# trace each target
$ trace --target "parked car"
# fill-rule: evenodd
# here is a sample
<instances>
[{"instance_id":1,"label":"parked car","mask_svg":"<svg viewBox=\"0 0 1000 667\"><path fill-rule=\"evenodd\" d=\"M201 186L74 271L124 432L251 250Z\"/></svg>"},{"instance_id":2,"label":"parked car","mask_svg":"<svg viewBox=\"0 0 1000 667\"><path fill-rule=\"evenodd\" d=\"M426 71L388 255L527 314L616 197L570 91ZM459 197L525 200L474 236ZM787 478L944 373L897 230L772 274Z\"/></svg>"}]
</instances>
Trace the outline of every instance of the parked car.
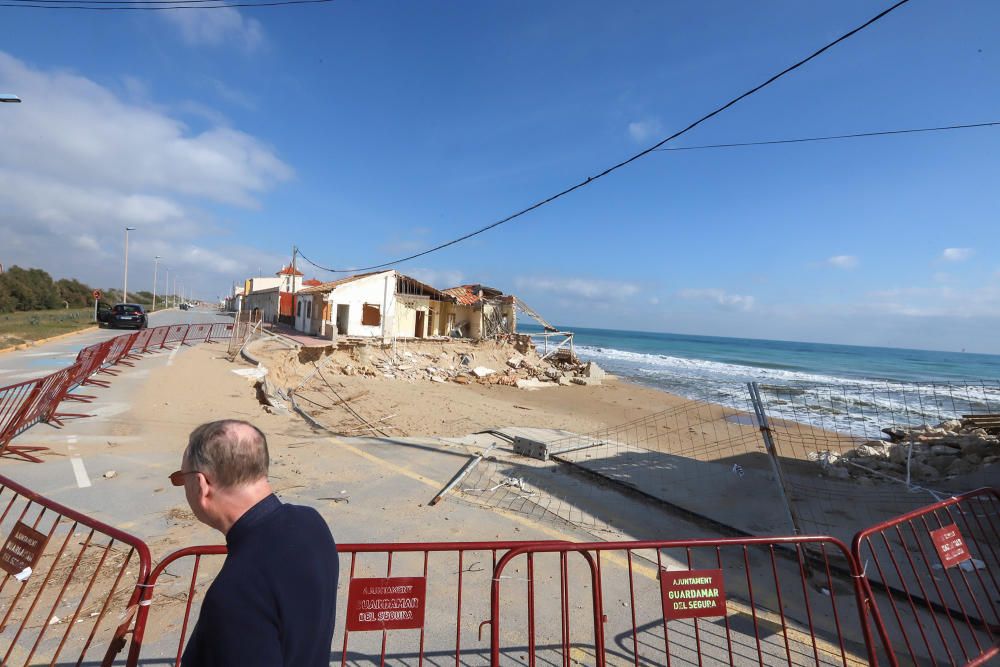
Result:
<instances>
[{"instance_id":1,"label":"parked car","mask_svg":"<svg viewBox=\"0 0 1000 667\"><path fill-rule=\"evenodd\" d=\"M178 307L182 310L188 310L190 307L191 306L187 303L181 303Z\"/></svg>"},{"instance_id":2,"label":"parked car","mask_svg":"<svg viewBox=\"0 0 1000 667\"><path fill-rule=\"evenodd\" d=\"M142 306L137 304L117 304L111 310L111 317L109 323L110 328L129 327L140 329L146 328L148 324L147 316Z\"/></svg>"}]
</instances>

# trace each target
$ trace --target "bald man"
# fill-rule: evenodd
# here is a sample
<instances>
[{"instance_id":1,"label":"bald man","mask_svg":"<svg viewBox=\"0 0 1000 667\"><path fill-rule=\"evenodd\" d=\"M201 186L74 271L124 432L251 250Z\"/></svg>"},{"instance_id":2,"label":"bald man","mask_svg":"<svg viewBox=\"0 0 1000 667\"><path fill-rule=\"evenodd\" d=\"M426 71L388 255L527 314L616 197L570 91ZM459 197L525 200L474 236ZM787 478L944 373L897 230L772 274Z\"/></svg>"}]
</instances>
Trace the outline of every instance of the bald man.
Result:
<instances>
[{"instance_id":1,"label":"bald man","mask_svg":"<svg viewBox=\"0 0 1000 667\"><path fill-rule=\"evenodd\" d=\"M198 620L182 658L182 667L221 666L329 666L339 569L337 549L327 524L315 509L282 503L273 493L268 480L269 457L265 435L247 421L225 420L203 424L192 432L182 459L182 469L169 476L174 486L184 486L186 498L196 518L225 535L228 551L226 562L205 595Z\"/></svg>"}]
</instances>

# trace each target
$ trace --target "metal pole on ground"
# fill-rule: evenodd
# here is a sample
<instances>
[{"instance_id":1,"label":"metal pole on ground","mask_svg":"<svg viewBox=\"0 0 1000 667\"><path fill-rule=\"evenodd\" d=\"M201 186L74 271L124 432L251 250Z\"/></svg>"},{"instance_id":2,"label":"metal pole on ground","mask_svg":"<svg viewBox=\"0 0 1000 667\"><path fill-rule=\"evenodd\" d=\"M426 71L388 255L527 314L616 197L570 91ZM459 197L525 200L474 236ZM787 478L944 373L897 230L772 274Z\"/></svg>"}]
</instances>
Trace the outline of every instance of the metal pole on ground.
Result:
<instances>
[{"instance_id":1,"label":"metal pole on ground","mask_svg":"<svg viewBox=\"0 0 1000 667\"><path fill-rule=\"evenodd\" d=\"M751 382L747 385L759 428L776 478L779 494L785 507L790 525L795 535L803 534L798 516L791 502L788 488L776 449L770 424L759 392L759 388L757 382Z\"/></svg>"}]
</instances>

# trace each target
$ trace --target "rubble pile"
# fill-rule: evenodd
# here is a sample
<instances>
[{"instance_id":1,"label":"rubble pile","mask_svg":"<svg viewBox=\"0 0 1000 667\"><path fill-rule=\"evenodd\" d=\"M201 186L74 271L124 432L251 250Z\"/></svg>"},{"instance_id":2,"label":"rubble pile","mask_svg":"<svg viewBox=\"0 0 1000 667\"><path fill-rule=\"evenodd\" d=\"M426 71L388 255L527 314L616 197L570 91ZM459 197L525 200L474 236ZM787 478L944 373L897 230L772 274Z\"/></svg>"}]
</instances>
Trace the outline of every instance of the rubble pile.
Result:
<instances>
[{"instance_id":1,"label":"rubble pile","mask_svg":"<svg viewBox=\"0 0 1000 667\"><path fill-rule=\"evenodd\" d=\"M963 475L1000 461L1000 429L979 427L974 419L945 420L935 426L925 425L909 428L883 428L888 440L868 441L845 453L840 454L830 451L810 452L808 458L821 464L827 476L869 482L883 475L906 479L908 457L911 479L919 481L933 481Z\"/></svg>"},{"instance_id":2,"label":"rubble pile","mask_svg":"<svg viewBox=\"0 0 1000 667\"><path fill-rule=\"evenodd\" d=\"M404 350L397 351L359 346L352 351L350 361L339 364L332 364L330 368L344 375L373 377L413 382L422 381L511 386L529 390L549 387L577 385L590 386L600 385L607 374L594 362L582 363L540 360L532 349L509 354L513 349L457 350L448 348Z\"/></svg>"}]
</instances>

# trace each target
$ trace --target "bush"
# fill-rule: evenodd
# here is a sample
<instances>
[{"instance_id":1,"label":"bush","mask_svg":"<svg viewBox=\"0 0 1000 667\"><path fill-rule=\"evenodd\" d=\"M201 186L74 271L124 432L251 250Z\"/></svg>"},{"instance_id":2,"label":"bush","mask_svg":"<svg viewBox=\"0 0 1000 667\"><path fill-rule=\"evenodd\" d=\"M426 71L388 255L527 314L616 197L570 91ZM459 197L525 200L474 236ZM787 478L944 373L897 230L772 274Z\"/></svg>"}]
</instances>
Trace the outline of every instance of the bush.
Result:
<instances>
[{"instance_id":1,"label":"bush","mask_svg":"<svg viewBox=\"0 0 1000 667\"><path fill-rule=\"evenodd\" d=\"M17 266L12 266L8 271L0 275L0 311L4 312L52 309L63 306L58 288L48 273L40 269L23 269Z\"/></svg>"}]
</instances>

